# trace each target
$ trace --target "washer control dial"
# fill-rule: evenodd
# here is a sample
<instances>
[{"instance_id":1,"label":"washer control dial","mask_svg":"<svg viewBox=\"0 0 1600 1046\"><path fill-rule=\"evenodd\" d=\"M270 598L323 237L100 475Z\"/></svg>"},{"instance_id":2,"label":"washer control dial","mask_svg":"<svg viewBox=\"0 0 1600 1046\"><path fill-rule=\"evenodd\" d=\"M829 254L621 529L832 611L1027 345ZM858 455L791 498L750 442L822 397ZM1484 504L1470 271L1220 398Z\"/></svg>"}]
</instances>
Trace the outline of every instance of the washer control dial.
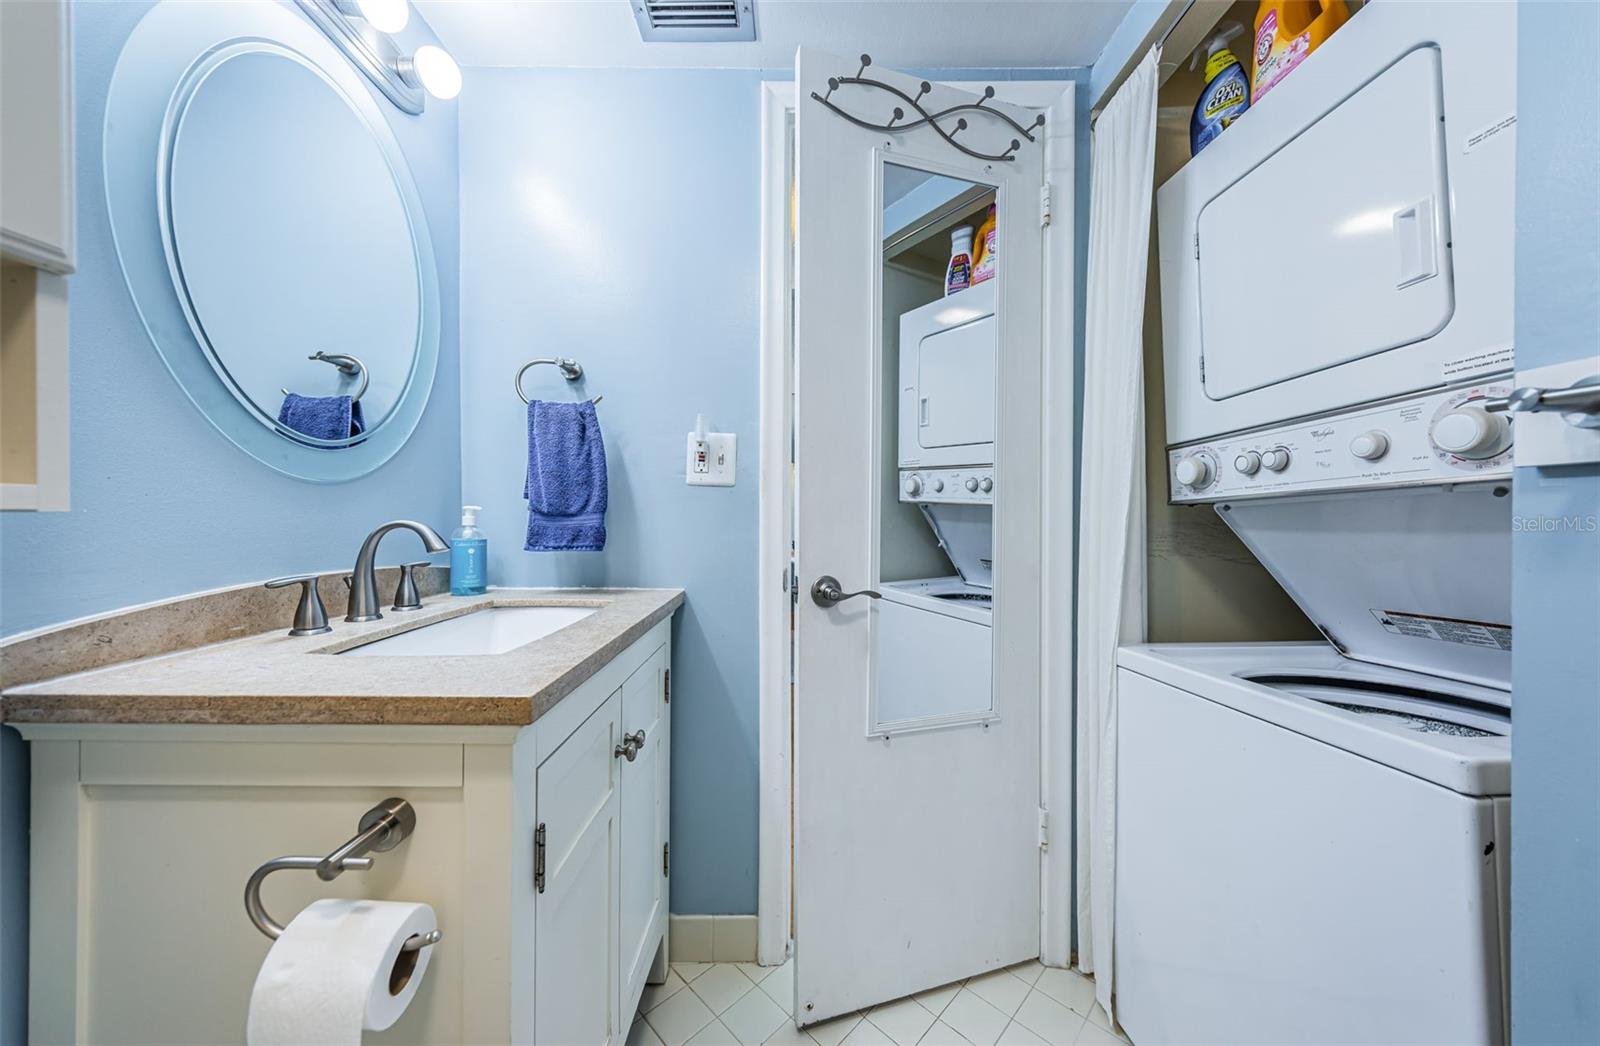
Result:
<instances>
[{"instance_id":1,"label":"washer control dial","mask_svg":"<svg viewBox=\"0 0 1600 1046\"><path fill-rule=\"evenodd\" d=\"M1244 475L1254 475L1259 471L1262 461L1261 455L1253 449L1242 453L1235 457L1233 465L1236 471Z\"/></svg>"},{"instance_id":2,"label":"washer control dial","mask_svg":"<svg viewBox=\"0 0 1600 1046\"><path fill-rule=\"evenodd\" d=\"M1264 452L1261 456L1261 463L1268 469L1274 472L1281 472L1287 468L1290 462L1290 453L1287 448L1280 446Z\"/></svg>"},{"instance_id":3,"label":"washer control dial","mask_svg":"<svg viewBox=\"0 0 1600 1046\"><path fill-rule=\"evenodd\" d=\"M943 479L935 478L931 484L931 489L936 493L942 493L946 487Z\"/></svg>"},{"instance_id":4,"label":"washer control dial","mask_svg":"<svg viewBox=\"0 0 1600 1046\"><path fill-rule=\"evenodd\" d=\"M904 479L903 484L903 489L908 496L914 497L920 494L923 488L922 480L917 474L911 474Z\"/></svg>"},{"instance_id":5,"label":"washer control dial","mask_svg":"<svg viewBox=\"0 0 1600 1046\"><path fill-rule=\"evenodd\" d=\"M1511 442L1510 423L1504 415L1490 413L1477 402L1466 402L1436 419L1430 434L1433 442L1440 449L1464 459L1480 460L1494 457L1508 449Z\"/></svg>"},{"instance_id":6,"label":"washer control dial","mask_svg":"<svg viewBox=\"0 0 1600 1046\"><path fill-rule=\"evenodd\" d=\"M992 479L988 477L984 477L979 482L979 487L982 492L987 493L992 492L994 484Z\"/></svg>"},{"instance_id":7,"label":"washer control dial","mask_svg":"<svg viewBox=\"0 0 1600 1046\"><path fill-rule=\"evenodd\" d=\"M1390 444L1387 434L1380 430L1369 430L1356 435L1350 443L1350 451L1356 457L1363 460L1374 461L1381 459L1388 451Z\"/></svg>"},{"instance_id":8,"label":"washer control dial","mask_svg":"<svg viewBox=\"0 0 1600 1046\"><path fill-rule=\"evenodd\" d=\"M970 493L976 492L979 488L979 481L974 477L968 477L964 483L965 489Z\"/></svg>"},{"instance_id":9,"label":"washer control dial","mask_svg":"<svg viewBox=\"0 0 1600 1046\"><path fill-rule=\"evenodd\" d=\"M1194 455L1180 460L1175 469L1175 476L1180 483L1193 489L1197 489L1206 486L1212 478L1212 472L1209 460L1199 455Z\"/></svg>"}]
</instances>

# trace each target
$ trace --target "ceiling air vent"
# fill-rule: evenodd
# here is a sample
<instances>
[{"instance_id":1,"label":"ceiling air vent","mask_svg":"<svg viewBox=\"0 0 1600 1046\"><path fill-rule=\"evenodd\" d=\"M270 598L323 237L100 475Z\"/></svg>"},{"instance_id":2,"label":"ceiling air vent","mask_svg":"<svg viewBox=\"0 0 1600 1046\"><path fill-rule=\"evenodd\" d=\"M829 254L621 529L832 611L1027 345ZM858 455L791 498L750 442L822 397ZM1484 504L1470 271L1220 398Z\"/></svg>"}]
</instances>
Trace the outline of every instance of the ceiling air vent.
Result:
<instances>
[{"instance_id":1,"label":"ceiling air vent","mask_svg":"<svg viewBox=\"0 0 1600 1046\"><path fill-rule=\"evenodd\" d=\"M754 0L633 0L633 8L642 39L648 42L715 42L755 40L753 9Z\"/></svg>"}]
</instances>

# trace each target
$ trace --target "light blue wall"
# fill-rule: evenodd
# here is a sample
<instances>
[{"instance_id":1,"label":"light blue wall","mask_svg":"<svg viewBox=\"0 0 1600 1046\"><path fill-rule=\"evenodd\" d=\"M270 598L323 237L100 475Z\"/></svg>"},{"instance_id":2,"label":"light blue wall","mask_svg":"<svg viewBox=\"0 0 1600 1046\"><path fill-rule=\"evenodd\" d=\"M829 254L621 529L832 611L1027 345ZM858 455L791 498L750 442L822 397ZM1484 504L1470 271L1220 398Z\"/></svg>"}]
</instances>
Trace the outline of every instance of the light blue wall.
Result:
<instances>
[{"instance_id":1,"label":"light blue wall","mask_svg":"<svg viewBox=\"0 0 1600 1046\"><path fill-rule=\"evenodd\" d=\"M688 603L676 618L673 678L673 910L705 914L755 911L757 806L756 579L759 328L759 81L756 71L468 69L461 99L463 498L483 505L492 584L672 586L687 589ZM530 357L573 355L587 370L583 394L605 396L597 409L607 445L611 485L607 549L602 553L533 554L522 551L527 512L521 495L526 459L525 409L511 386L516 369ZM711 429L739 435L737 486L693 489L683 482L686 435L700 412ZM552 367L528 374L528 394L551 399L575 398Z\"/></svg>"},{"instance_id":2,"label":"light blue wall","mask_svg":"<svg viewBox=\"0 0 1600 1046\"><path fill-rule=\"evenodd\" d=\"M1600 465L1517 469L1514 477L1513 610L1515 624L1512 857L1512 1039L1519 1044L1600 1043L1600 649ZM1600 53L1600 6L1588 2L1518 4L1516 347L1519 369L1591 355L1600 374L1600 84L1594 60ZM1553 39L1574 61L1551 61Z\"/></svg>"},{"instance_id":3,"label":"light blue wall","mask_svg":"<svg viewBox=\"0 0 1600 1046\"><path fill-rule=\"evenodd\" d=\"M309 569L332 569L352 563L361 537L382 520L407 515L449 527L459 493L460 427L457 338L457 133L455 105L434 103L422 119L405 116L384 103L424 200L440 273L443 309L438 376L429 407L409 445L374 475L343 485L316 485L284 477L234 448L201 417L166 371L138 319L112 245L105 204L100 148L106 91L121 44L150 4L80 0L73 4L77 142L78 272L70 278L72 470L70 513L0 513L0 635L184 593ZM25 853L25 777L21 743L9 728L0 731L0 1006L0 1043L21 1042L23 955L15 949L26 920L25 880L18 880L17 855ZM433 37L430 30L416 17L404 36L412 47Z\"/></svg>"}]
</instances>

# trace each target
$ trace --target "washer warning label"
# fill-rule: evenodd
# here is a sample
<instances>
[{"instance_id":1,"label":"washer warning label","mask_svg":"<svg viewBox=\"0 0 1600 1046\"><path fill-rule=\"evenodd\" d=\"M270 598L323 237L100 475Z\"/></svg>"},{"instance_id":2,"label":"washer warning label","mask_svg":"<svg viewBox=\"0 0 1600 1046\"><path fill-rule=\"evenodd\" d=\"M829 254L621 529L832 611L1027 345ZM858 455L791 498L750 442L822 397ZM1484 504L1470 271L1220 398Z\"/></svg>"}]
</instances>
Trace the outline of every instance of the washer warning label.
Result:
<instances>
[{"instance_id":1,"label":"washer warning label","mask_svg":"<svg viewBox=\"0 0 1600 1046\"><path fill-rule=\"evenodd\" d=\"M1512 366L1514 359L1514 350L1512 346L1506 345L1497 348L1481 351L1468 356L1445 361L1442 366L1442 378L1448 382L1465 376L1508 369Z\"/></svg>"},{"instance_id":2,"label":"washer warning label","mask_svg":"<svg viewBox=\"0 0 1600 1046\"><path fill-rule=\"evenodd\" d=\"M1509 625L1481 622L1431 615L1414 614L1388 610L1371 609L1371 612L1385 630L1393 634L1461 644L1469 646L1510 651L1512 647L1512 630Z\"/></svg>"}]
</instances>

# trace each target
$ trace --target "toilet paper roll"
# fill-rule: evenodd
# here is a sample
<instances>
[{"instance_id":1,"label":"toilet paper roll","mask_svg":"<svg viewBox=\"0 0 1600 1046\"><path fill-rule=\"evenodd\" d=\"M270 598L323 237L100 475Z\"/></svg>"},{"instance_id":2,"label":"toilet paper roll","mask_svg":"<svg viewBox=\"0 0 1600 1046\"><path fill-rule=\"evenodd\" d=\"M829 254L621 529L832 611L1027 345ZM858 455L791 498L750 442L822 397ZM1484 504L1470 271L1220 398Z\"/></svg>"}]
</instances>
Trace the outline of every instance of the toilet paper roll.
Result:
<instances>
[{"instance_id":1,"label":"toilet paper roll","mask_svg":"<svg viewBox=\"0 0 1600 1046\"><path fill-rule=\"evenodd\" d=\"M250 1046L359 1046L363 1030L382 1030L391 1026L406 1010L424 978L433 946L402 954L401 946L411 935L428 933L437 927L436 915L428 904L354 899L321 899L310 904L289 923L264 960L252 990L245 1037Z\"/></svg>"}]
</instances>

